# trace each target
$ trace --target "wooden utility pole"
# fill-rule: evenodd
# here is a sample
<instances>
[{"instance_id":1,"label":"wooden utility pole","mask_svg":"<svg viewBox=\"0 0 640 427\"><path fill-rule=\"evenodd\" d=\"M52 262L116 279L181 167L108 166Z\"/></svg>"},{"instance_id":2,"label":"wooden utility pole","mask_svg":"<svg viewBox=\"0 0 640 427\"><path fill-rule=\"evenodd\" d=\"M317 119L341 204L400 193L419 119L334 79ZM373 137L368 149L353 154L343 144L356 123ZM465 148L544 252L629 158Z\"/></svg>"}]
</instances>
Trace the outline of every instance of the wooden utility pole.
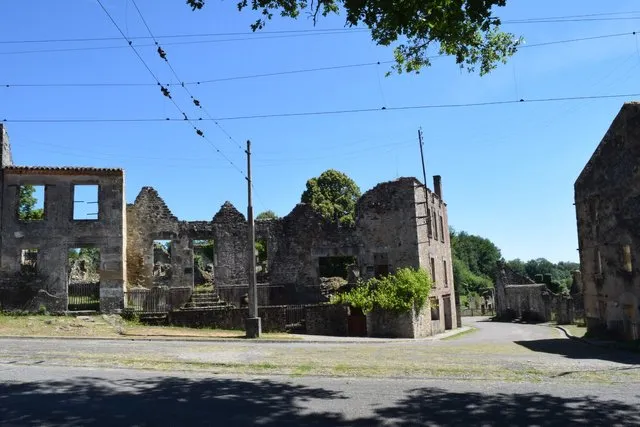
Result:
<instances>
[{"instance_id":1,"label":"wooden utility pole","mask_svg":"<svg viewBox=\"0 0 640 427\"><path fill-rule=\"evenodd\" d=\"M248 223L248 239L249 249L248 253L249 259L249 281L248 294L249 314L245 325L247 338L258 338L261 334L261 320L258 316L258 308L256 270L255 243L255 228L252 201L251 155L251 143L248 139L246 151L247 157L247 169L248 195L248 213L247 217Z\"/></svg>"},{"instance_id":2,"label":"wooden utility pole","mask_svg":"<svg viewBox=\"0 0 640 427\"><path fill-rule=\"evenodd\" d=\"M425 165L423 149L423 144L424 146L422 132L421 128L419 128L418 133L420 152L422 165L423 177L423 183L426 189L427 185L426 172Z\"/></svg>"}]
</instances>

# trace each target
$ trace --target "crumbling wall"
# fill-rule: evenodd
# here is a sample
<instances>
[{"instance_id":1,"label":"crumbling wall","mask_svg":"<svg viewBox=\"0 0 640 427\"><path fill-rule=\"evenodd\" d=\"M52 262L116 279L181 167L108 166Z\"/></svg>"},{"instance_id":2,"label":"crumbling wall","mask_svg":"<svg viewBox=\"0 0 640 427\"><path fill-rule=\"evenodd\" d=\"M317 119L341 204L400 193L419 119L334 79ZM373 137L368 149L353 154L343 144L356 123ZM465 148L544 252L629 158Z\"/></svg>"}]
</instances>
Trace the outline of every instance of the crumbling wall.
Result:
<instances>
[{"instance_id":1,"label":"crumbling wall","mask_svg":"<svg viewBox=\"0 0 640 427\"><path fill-rule=\"evenodd\" d=\"M355 228L342 226L325 220L308 205L299 203L290 214L280 220L280 226L274 229L280 232L274 247L276 251L269 259L271 269L270 276L272 284L295 285L298 298L297 303L314 303L322 300L320 289L320 271L319 260L323 257L346 256L358 257L359 243Z\"/></svg>"},{"instance_id":2,"label":"crumbling wall","mask_svg":"<svg viewBox=\"0 0 640 427\"><path fill-rule=\"evenodd\" d=\"M128 286L142 286L150 289L154 284L154 240L170 240L170 277L161 283L156 280L157 284L162 284L171 287L193 287L193 251L187 223L180 222L172 213L155 189L151 187L143 187L132 205L127 205L127 238L128 248L127 252L128 278Z\"/></svg>"},{"instance_id":3,"label":"crumbling wall","mask_svg":"<svg viewBox=\"0 0 640 427\"><path fill-rule=\"evenodd\" d=\"M248 225L245 217L227 200L213 218L215 249L215 259L214 269L215 283L221 285L248 284L248 257L249 253L248 244Z\"/></svg>"},{"instance_id":4,"label":"crumbling wall","mask_svg":"<svg viewBox=\"0 0 640 427\"><path fill-rule=\"evenodd\" d=\"M66 301L68 274L68 252L70 248L85 247L97 247L100 251L100 309L106 313L122 307L125 269L123 260L126 243L123 233L124 211L124 175L122 169L27 167L7 166L3 168L2 196L3 200L2 210L0 272L6 276L18 274L21 269L21 253L23 249L37 249L37 274L47 292L58 301ZM23 221L18 218L19 188L23 185L45 185L44 220ZM73 220L74 185L97 185L99 189L96 206L98 215L96 220Z\"/></svg>"},{"instance_id":5,"label":"crumbling wall","mask_svg":"<svg viewBox=\"0 0 640 427\"><path fill-rule=\"evenodd\" d=\"M640 294L640 239L640 103L625 103L591 158L575 183L575 200L582 281L582 293L584 297L584 312L589 330L605 328L617 335L631 339L640 337L640 308L637 303Z\"/></svg>"}]
</instances>

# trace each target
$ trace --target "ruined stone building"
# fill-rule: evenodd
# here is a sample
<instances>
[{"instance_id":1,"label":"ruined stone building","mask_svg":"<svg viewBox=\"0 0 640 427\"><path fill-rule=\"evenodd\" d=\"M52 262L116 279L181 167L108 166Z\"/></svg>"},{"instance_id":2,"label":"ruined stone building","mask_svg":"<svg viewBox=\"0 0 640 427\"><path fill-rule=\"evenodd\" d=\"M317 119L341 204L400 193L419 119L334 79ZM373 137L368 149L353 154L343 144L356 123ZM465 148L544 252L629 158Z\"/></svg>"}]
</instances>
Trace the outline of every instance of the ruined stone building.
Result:
<instances>
[{"instance_id":1,"label":"ruined stone building","mask_svg":"<svg viewBox=\"0 0 640 427\"><path fill-rule=\"evenodd\" d=\"M2 129L0 269L4 281L0 283L0 303L7 306L9 290L14 290L17 277L32 294L40 292L39 301L55 311L66 310L70 304L68 252L75 248L97 248L99 252L99 310L105 312L121 309L126 305L125 292L135 289L149 289L156 285L185 290L187 297L194 287L194 277L199 270L194 263L194 248L203 242L212 242L214 255L203 264L210 263L216 289L235 305L247 291L248 273L248 224L244 215L228 202L208 221L182 221L175 217L157 192L151 187L143 187L132 204L125 204L124 173L121 169L50 167L21 167L13 165L7 135ZM400 267L424 268L432 274L434 284L430 299L432 333L458 327L446 204L443 200L440 176L435 176L433 192L414 178L403 178L380 184L365 193L357 203L355 225L348 227L326 222L306 204L298 204L286 217L256 222L256 240L266 247L266 259L258 294L259 305L315 303L323 300L320 284L321 277L334 275L331 265L353 263L355 273L365 279L393 272ZM21 218L19 203L21 188L27 185L42 189L44 215L40 218ZM78 191L93 189L92 196L79 198ZM86 211L84 216L76 216L82 207ZM27 270L38 274L25 275ZM157 260L159 252L164 260Z\"/></svg>"},{"instance_id":2,"label":"ruined stone building","mask_svg":"<svg viewBox=\"0 0 640 427\"><path fill-rule=\"evenodd\" d=\"M551 281L551 274L546 274L539 277L537 282L512 270L507 264L501 261L497 264L495 283L495 297L496 319L506 321L518 319L531 322L546 322L555 320L560 324L567 324L573 321L575 302L571 296L554 294L549 288Z\"/></svg>"},{"instance_id":3,"label":"ruined stone building","mask_svg":"<svg viewBox=\"0 0 640 427\"><path fill-rule=\"evenodd\" d=\"M629 339L640 339L640 134L640 103L633 102L624 104L592 156L580 174L574 186L585 315L589 330L602 328Z\"/></svg>"}]
</instances>

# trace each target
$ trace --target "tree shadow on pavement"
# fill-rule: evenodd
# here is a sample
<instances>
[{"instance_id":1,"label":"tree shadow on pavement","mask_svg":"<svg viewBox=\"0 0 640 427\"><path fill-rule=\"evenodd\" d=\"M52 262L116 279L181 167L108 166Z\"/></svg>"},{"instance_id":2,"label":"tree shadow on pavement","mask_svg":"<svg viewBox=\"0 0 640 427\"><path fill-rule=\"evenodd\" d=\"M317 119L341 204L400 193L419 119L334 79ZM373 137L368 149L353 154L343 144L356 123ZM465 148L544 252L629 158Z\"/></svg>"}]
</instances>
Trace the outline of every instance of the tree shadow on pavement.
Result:
<instances>
[{"instance_id":1,"label":"tree shadow on pavement","mask_svg":"<svg viewBox=\"0 0 640 427\"><path fill-rule=\"evenodd\" d=\"M515 341L515 343L524 347L532 351L548 353L560 355L573 359L596 359L619 363L630 364L640 364L640 355L625 351L600 347L592 345L573 339L558 338L556 339L548 339L525 341Z\"/></svg>"},{"instance_id":2,"label":"tree shadow on pavement","mask_svg":"<svg viewBox=\"0 0 640 427\"><path fill-rule=\"evenodd\" d=\"M517 394L492 394L461 392L454 393L434 388L424 388L411 391L408 397L399 402L393 407L377 410L378 416L387 420L390 425L403 426L431 425L458 426L470 425L477 426L531 426L550 427L554 426L595 425L609 426L618 425L638 425L640 421L640 411L637 406L615 401L603 401L592 397L566 398L537 393Z\"/></svg>"},{"instance_id":3,"label":"tree shadow on pavement","mask_svg":"<svg viewBox=\"0 0 640 427\"><path fill-rule=\"evenodd\" d=\"M0 426L40 426L44 425L67 426L211 426L260 425L266 426L287 425L344 425L340 414L328 413L304 414L301 403L314 399L344 399L340 394L320 388L312 388L267 380L257 381L247 381L228 379L198 379L194 380L176 377L110 381L100 378L83 377L65 381L0 384Z\"/></svg>"},{"instance_id":4,"label":"tree shadow on pavement","mask_svg":"<svg viewBox=\"0 0 640 427\"><path fill-rule=\"evenodd\" d=\"M336 402L348 399L342 392L270 380L190 379L171 377L128 380L106 380L101 378L82 377L67 380L0 384L0 425L5 426L225 426L259 425L264 426L324 426L439 425L448 426L471 425L534 425L542 426L599 425L637 425L640 421L639 407L617 401L596 399L592 397L567 398L535 393L517 395L469 392L451 392L435 388L423 388L410 391L401 400L374 407L360 403L363 412L354 411L349 418L338 412ZM339 405L343 407L356 407L361 400L357 398ZM385 390L381 382L378 398L384 403Z\"/></svg>"}]
</instances>

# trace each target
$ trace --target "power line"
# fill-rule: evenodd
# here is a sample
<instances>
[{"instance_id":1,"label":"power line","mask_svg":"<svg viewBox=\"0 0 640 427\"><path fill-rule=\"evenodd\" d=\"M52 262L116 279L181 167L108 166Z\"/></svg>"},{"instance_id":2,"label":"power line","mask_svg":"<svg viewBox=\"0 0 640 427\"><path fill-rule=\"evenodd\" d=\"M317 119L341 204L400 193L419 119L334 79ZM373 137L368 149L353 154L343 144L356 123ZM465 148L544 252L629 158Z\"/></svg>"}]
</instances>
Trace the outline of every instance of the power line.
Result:
<instances>
[{"instance_id":1,"label":"power line","mask_svg":"<svg viewBox=\"0 0 640 427\"><path fill-rule=\"evenodd\" d=\"M267 73L209 79L205 79L185 82L181 82L180 85L198 85L229 81L278 76L283 75L325 71L381 65L394 63L396 61L376 61L364 63L351 64L295 70L291 70ZM94 82L90 83L46 83L24 84L16 84L8 83L0 84L0 87L69 87L114 87L155 86L155 83L103 83ZM628 36L636 36L640 31L608 34L578 38L557 40L552 41L520 45L519 49L538 47L602 39L613 38ZM435 59L444 57L447 55L435 55L428 59ZM176 84L166 83L165 86L173 86Z\"/></svg>"},{"instance_id":2,"label":"power line","mask_svg":"<svg viewBox=\"0 0 640 427\"><path fill-rule=\"evenodd\" d=\"M218 121L213 118L204 105L197 99L194 96L187 86L183 84L183 80L178 75L168 58L166 53L160 45L157 38L153 34L147 22L137 4L135 0L131 0L136 10L154 43L157 47L157 51L159 55L164 61L170 69L172 73L179 83L179 84L188 95L195 106L203 111L209 119L213 120L215 124L229 139L233 143L242 151L244 151L240 145L222 126Z\"/></svg>"},{"instance_id":3,"label":"power line","mask_svg":"<svg viewBox=\"0 0 640 427\"><path fill-rule=\"evenodd\" d=\"M239 32L217 33L202 33L184 34L162 35L155 36L159 39L182 38L207 37L222 37L250 35L255 35L257 39L262 34L289 34L294 35L298 34L317 33L321 35L326 34L357 32L362 32L369 31L368 29L348 28L332 28L328 29L315 29L293 30L286 30L270 31L266 30L258 32ZM118 41L121 37L95 37L93 38L78 38L56 39L17 40L8 40L0 41L0 44L26 44L49 43L95 42L98 41ZM148 40L153 38L150 36L130 36L127 40Z\"/></svg>"},{"instance_id":4,"label":"power line","mask_svg":"<svg viewBox=\"0 0 640 427\"><path fill-rule=\"evenodd\" d=\"M200 85L220 82L277 76L333 70L365 67L386 64L390 64L396 61L379 61L363 63L332 66L275 72L249 75L235 76L195 81L182 82L180 85ZM115 87L122 86L127 87L156 86L156 83L96 83L47 83L25 84L0 84L0 87L88 87ZM167 83L164 86L174 86L177 84Z\"/></svg>"},{"instance_id":5,"label":"power line","mask_svg":"<svg viewBox=\"0 0 640 427\"><path fill-rule=\"evenodd\" d=\"M174 105L183 116L183 121L187 121L195 131L197 135L205 139L212 146L214 150L228 162L244 176L245 176L244 172L219 149L198 127L197 128L180 107L170 94L168 90L162 85L156 75L147 64L137 50L127 38L124 33L104 6L100 0L96 0L97 2L124 39L128 44L142 63L157 83L160 88L163 95L171 100Z\"/></svg>"},{"instance_id":6,"label":"power line","mask_svg":"<svg viewBox=\"0 0 640 427\"><path fill-rule=\"evenodd\" d=\"M592 100L621 98L640 97L640 93L597 95L567 97L545 98L538 98L514 100L491 101L471 103L445 104L437 104L391 107L335 110L266 114L239 116L222 117L214 119L220 121L260 119L267 118L279 118L347 114L393 111L420 110L425 109L448 109L493 106L532 103L543 103L569 101ZM102 123L125 122L173 122L184 121L184 118L117 118L93 119L2 119L2 122L13 123ZM198 120L206 121L211 120L202 118Z\"/></svg>"},{"instance_id":7,"label":"power line","mask_svg":"<svg viewBox=\"0 0 640 427\"><path fill-rule=\"evenodd\" d=\"M170 42L164 43L165 46L172 45L181 45L202 44L221 43L243 41L265 40L289 38L304 37L324 35L330 35L356 33L363 31L325 31L321 33L308 33L289 35L261 36L238 38L215 40L204 40L186 41ZM42 49L16 51L0 52L0 55L13 55L22 54L45 53L71 52L76 51L93 51L98 50L121 49L125 46L115 45L113 46L94 46L76 47L64 48ZM137 47L147 47L154 46L153 44L136 44ZM133 40L126 40L133 45Z\"/></svg>"}]
</instances>

